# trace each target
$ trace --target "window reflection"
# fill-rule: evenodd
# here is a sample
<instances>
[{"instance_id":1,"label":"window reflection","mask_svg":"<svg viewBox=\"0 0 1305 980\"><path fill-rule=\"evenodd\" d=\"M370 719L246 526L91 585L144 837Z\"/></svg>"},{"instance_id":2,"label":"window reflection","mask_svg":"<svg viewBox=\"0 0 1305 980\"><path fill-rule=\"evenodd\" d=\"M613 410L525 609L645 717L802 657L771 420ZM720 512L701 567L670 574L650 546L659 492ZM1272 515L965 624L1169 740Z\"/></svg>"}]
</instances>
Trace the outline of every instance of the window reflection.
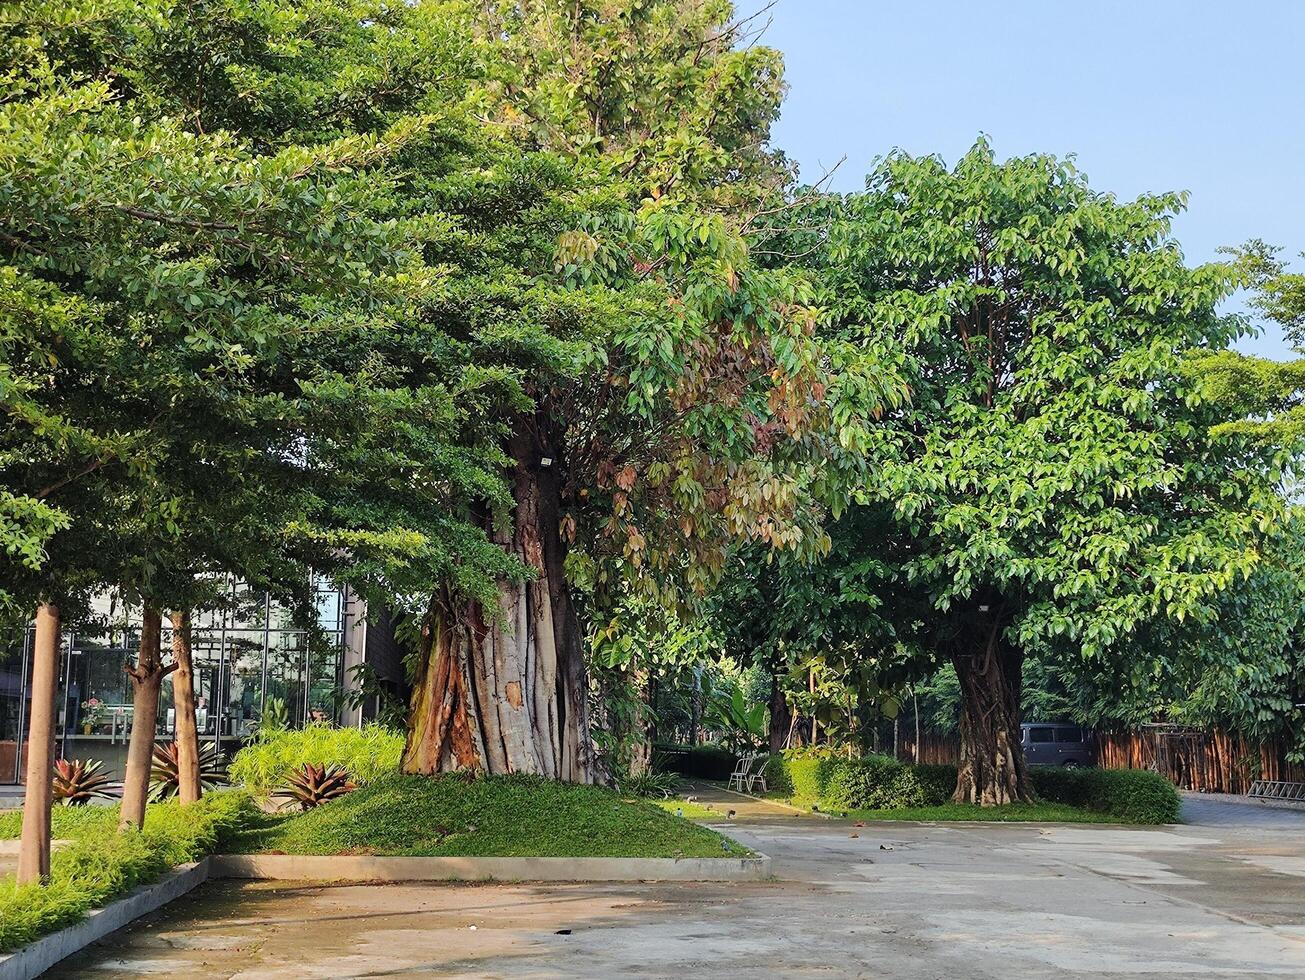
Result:
<instances>
[{"instance_id":1,"label":"window reflection","mask_svg":"<svg viewBox=\"0 0 1305 980\"><path fill-rule=\"evenodd\" d=\"M201 738L211 739L228 758L254 730L270 697L283 700L290 725L297 727L311 719L338 722L345 604L340 590L320 578L312 583L307 630L289 611L238 583L228 583L225 607L196 614L191 628L197 723ZM135 660L140 640L140 609L124 607L111 596L98 597L94 607L101 624L99 634L64 632L60 663L55 737L65 758L99 759L121 779L132 721L132 690L123 666ZM0 637L0 783L12 783L24 777L20 758L28 708L26 691L31 639L31 629ZM155 737L164 742L175 736L175 698L171 674L162 684ZM165 658L171 654L171 630L165 624L162 641Z\"/></svg>"}]
</instances>

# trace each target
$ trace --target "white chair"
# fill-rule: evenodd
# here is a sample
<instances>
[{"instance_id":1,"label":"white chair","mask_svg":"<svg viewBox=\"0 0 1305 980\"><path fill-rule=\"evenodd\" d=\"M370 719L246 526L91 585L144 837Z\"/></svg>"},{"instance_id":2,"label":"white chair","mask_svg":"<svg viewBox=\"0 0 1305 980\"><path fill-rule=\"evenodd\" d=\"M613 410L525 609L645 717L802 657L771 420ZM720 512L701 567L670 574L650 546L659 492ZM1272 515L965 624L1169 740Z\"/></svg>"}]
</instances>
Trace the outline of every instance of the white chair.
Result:
<instances>
[{"instance_id":1,"label":"white chair","mask_svg":"<svg viewBox=\"0 0 1305 980\"><path fill-rule=\"evenodd\" d=\"M754 757L749 754L739 757L727 783L727 789L745 793L750 785L750 769Z\"/></svg>"},{"instance_id":2,"label":"white chair","mask_svg":"<svg viewBox=\"0 0 1305 980\"><path fill-rule=\"evenodd\" d=\"M759 783L762 793L768 792L768 787L765 776L765 772L769 761L769 753L757 753L754 757L755 769L749 777L748 786L748 792L756 796L755 788Z\"/></svg>"}]
</instances>

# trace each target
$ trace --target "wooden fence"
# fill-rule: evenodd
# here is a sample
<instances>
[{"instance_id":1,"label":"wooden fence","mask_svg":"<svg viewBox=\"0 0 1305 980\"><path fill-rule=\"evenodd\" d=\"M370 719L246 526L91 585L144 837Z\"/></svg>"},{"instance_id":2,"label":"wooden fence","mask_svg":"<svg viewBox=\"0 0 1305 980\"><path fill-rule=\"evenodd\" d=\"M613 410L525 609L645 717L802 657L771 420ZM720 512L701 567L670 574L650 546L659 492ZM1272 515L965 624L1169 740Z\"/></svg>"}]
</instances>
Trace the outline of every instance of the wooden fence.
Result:
<instances>
[{"instance_id":1,"label":"wooden fence","mask_svg":"<svg viewBox=\"0 0 1305 980\"><path fill-rule=\"evenodd\" d=\"M1305 782L1305 765L1287 762L1285 748L1274 742L1254 743L1241 736L1219 731L1197 731L1159 725L1126 732L1101 732L1097 733L1098 763L1105 769L1154 769L1180 788L1194 791L1245 794L1255 779L1297 782ZM955 764L959 756L958 736L922 732L918 762ZM905 737L898 757L909 761L914 760L914 737Z\"/></svg>"},{"instance_id":2,"label":"wooden fence","mask_svg":"<svg viewBox=\"0 0 1305 980\"><path fill-rule=\"evenodd\" d=\"M1119 733L1098 733L1099 763L1105 768L1155 769L1180 788L1202 792L1245 794L1255 779L1305 782L1305 765L1286 762L1284 747L1274 742L1253 743L1241 736L1220 731L1193 731L1163 726Z\"/></svg>"}]
</instances>

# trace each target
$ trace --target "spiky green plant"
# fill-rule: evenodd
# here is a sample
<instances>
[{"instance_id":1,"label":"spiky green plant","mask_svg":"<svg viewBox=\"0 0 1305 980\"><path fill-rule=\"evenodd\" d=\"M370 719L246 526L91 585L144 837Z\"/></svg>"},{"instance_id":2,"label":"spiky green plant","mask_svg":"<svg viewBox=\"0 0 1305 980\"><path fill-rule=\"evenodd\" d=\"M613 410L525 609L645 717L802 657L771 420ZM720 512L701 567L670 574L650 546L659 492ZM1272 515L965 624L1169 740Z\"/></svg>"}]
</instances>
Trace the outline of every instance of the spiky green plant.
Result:
<instances>
[{"instance_id":1,"label":"spiky green plant","mask_svg":"<svg viewBox=\"0 0 1305 980\"><path fill-rule=\"evenodd\" d=\"M150 801L157 802L176 796L179 790L178 773L179 769L178 748L175 741L166 745L157 745L154 750L151 770ZM207 791L218 785L225 785L228 781L222 758L210 742L201 744L199 754L201 791Z\"/></svg>"},{"instance_id":2,"label":"spiky green plant","mask_svg":"<svg viewBox=\"0 0 1305 980\"><path fill-rule=\"evenodd\" d=\"M289 806L297 803L302 810L306 811L351 792L358 787L350 779L348 771L341 766L333 764L316 765L307 763L290 774L281 792L290 798L285 805Z\"/></svg>"},{"instance_id":3,"label":"spiky green plant","mask_svg":"<svg viewBox=\"0 0 1305 980\"><path fill-rule=\"evenodd\" d=\"M99 760L60 759L55 761L52 788L52 799L61 806L78 806L87 804L93 799L110 799L121 794L121 785L109 779L109 773L104 771L104 763Z\"/></svg>"}]
</instances>

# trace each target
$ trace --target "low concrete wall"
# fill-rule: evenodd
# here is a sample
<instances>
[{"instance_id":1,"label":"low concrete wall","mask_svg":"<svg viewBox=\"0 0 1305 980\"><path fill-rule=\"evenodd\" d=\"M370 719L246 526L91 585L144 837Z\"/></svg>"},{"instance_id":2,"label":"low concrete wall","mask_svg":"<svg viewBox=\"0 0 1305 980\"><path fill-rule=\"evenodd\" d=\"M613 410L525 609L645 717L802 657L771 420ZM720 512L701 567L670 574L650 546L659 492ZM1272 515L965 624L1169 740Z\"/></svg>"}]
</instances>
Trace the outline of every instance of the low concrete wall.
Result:
<instances>
[{"instance_id":1,"label":"low concrete wall","mask_svg":"<svg viewBox=\"0 0 1305 980\"><path fill-rule=\"evenodd\" d=\"M728 881L764 879L770 875L771 858L764 855L742 858L684 858L443 857L325 856L275 855L225 855L212 857L212 877L354 882L459 881Z\"/></svg>"},{"instance_id":2,"label":"low concrete wall","mask_svg":"<svg viewBox=\"0 0 1305 980\"><path fill-rule=\"evenodd\" d=\"M0 980L31 980L88 945L185 894L209 878L209 858L196 863L178 867L156 882L142 887L100 909L90 911L82 921L46 936L11 954L0 956Z\"/></svg>"}]
</instances>

